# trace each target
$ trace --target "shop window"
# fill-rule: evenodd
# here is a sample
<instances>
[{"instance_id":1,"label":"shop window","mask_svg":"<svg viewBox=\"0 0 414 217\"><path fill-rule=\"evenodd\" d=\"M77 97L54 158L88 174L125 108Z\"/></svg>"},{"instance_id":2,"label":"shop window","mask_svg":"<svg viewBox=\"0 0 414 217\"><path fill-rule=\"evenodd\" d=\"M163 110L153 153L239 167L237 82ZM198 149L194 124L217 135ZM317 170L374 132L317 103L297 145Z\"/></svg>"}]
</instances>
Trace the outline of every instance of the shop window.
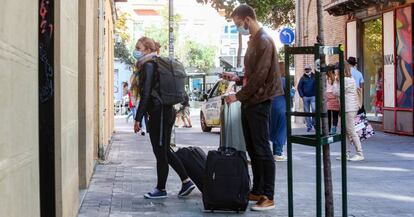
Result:
<instances>
[{"instance_id":1,"label":"shop window","mask_svg":"<svg viewBox=\"0 0 414 217\"><path fill-rule=\"evenodd\" d=\"M412 53L412 16L411 7L405 7L397 10L396 19L395 24L396 22L396 41L397 61L396 86L397 94L396 103L398 108L411 109L413 108L413 71L412 62L413 58Z\"/></svg>"},{"instance_id":2,"label":"shop window","mask_svg":"<svg viewBox=\"0 0 414 217\"><path fill-rule=\"evenodd\" d=\"M383 105L383 86L384 82L383 75L383 48L382 19L378 18L364 23L363 36L363 63L364 87L364 106L367 113L368 118L372 120L378 121L382 121Z\"/></svg>"}]
</instances>

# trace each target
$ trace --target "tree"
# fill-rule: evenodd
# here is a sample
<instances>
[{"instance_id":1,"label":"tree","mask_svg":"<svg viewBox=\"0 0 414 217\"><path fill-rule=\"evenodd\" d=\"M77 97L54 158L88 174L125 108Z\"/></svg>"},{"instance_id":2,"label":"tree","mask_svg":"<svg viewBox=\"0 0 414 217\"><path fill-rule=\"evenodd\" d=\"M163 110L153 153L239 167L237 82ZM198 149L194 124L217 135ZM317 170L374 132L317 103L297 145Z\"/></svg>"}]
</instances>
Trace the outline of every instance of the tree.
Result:
<instances>
[{"instance_id":1,"label":"tree","mask_svg":"<svg viewBox=\"0 0 414 217\"><path fill-rule=\"evenodd\" d=\"M131 55L131 51L128 49L128 45L130 42L130 38L127 25L126 25L128 18L128 14L126 13L121 13L115 24L115 33L117 37L117 39L114 47L115 57L119 59L129 65L133 65L134 61Z\"/></svg>"},{"instance_id":2,"label":"tree","mask_svg":"<svg viewBox=\"0 0 414 217\"><path fill-rule=\"evenodd\" d=\"M279 61L285 61L285 51L283 47L280 50L279 48L278 55ZM293 68L294 66L294 57L295 56L291 55L289 57L289 65L290 63L289 67Z\"/></svg>"},{"instance_id":3,"label":"tree","mask_svg":"<svg viewBox=\"0 0 414 217\"><path fill-rule=\"evenodd\" d=\"M169 27L168 23L169 19L168 12L168 8L164 8L160 13L163 18L161 24L157 26L151 26L145 29L145 35L153 39L161 45L161 55L164 56L168 56L169 50ZM174 27L175 31L174 32L174 37L175 39L174 44L176 48L178 44L177 38L178 40L178 36L179 30L178 32L179 26L180 25L178 25L182 18L179 14L176 14L173 18L175 24Z\"/></svg>"},{"instance_id":4,"label":"tree","mask_svg":"<svg viewBox=\"0 0 414 217\"><path fill-rule=\"evenodd\" d=\"M257 20L276 29L283 25L287 25L291 26L295 21L295 1L293 0L233 0L196 0L198 3L209 4L217 10L224 10L225 12L226 18L230 18L231 13L238 4L247 4L254 8L257 16ZM239 33L239 47L237 59L237 67L240 67L241 63L242 39L241 35Z\"/></svg>"},{"instance_id":5,"label":"tree","mask_svg":"<svg viewBox=\"0 0 414 217\"><path fill-rule=\"evenodd\" d=\"M231 13L238 4L247 4L254 8L259 21L276 29L283 25L292 25L295 21L295 4L294 0L238 0L196 0L198 3L211 4L215 9L220 10L224 10L226 13L226 18L230 18L229 17Z\"/></svg>"},{"instance_id":6,"label":"tree","mask_svg":"<svg viewBox=\"0 0 414 217\"><path fill-rule=\"evenodd\" d=\"M330 155L330 148L329 144L323 146L323 162L325 194L325 217L333 217L334 215L333 187L332 186L331 162ZM317 0L316 5L317 3L317 13L318 31L318 35L317 40L319 44L324 45L324 34L323 17L322 0ZM326 74L321 76L320 77L321 86L322 100L321 105L322 113L326 114L327 110L326 85ZM322 117L322 132L323 136L329 136L328 121L327 117ZM325 55L320 55L320 67L326 67L325 59Z\"/></svg>"},{"instance_id":7,"label":"tree","mask_svg":"<svg viewBox=\"0 0 414 217\"><path fill-rule=\"evenodd\" d=\"M194 68L202 72L209 72L212 68L213 70L214 66L217 50L214 46L206 45L193 41L187 41L184 45L182 51L178 54L186 67L193 68Z\"/></svg>"}]
</instances>

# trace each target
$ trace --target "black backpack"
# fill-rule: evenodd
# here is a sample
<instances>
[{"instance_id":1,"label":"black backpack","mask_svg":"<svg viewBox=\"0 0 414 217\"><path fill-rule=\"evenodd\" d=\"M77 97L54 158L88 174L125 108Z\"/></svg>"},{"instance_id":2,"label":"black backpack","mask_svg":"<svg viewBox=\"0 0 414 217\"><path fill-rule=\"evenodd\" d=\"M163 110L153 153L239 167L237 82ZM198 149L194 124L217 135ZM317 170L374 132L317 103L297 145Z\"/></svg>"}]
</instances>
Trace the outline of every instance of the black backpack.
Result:
<instances>
[{"instance_id":1,"label":"black backpack","mask_svg":"<svg viewBox=\"0 0 414 217\"><path fill-rule=\"evenodd\" d=\"M157 75L159 79L159 90L156 94L158 99L160 100L163 105L174 105L183 102L185 98L184 98L186 94L185 89L185 82L187 75L184 68L183 64L177 60L173 59L173 60L167 57L155 57L154 60L156 67Z\"/></svg>"}]
</instances>

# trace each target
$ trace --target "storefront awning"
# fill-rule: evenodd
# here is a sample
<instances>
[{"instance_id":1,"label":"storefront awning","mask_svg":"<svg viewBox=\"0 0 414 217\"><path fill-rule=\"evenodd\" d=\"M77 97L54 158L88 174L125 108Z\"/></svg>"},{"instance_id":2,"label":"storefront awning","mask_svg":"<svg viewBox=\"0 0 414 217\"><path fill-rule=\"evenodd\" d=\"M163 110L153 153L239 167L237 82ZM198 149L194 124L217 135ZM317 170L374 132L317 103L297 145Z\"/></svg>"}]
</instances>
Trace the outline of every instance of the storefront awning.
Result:
<instances>
[{"instance_id":1,"label":"storefront awning","mask_svg":"<svg viewBox=\"0 0 414 217\"><path fill-rule=\"evenodd\" d=\"M399 2L402 0L336 0L331 3L325 6L324 9L331 15L336 16L340 16L344 15L360 10L365 9L371 6L379 4L387 4L391 2Z\"/></svg>"}]
</instances>

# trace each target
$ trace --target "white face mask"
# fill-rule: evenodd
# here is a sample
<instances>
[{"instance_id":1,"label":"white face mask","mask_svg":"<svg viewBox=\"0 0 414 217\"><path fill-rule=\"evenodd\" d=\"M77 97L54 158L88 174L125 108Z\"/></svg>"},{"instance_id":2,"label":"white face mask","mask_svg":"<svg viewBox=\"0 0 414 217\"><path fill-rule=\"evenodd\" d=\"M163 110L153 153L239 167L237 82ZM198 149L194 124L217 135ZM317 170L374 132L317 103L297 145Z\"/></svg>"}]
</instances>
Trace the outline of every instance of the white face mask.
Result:
<instances>
[{"instance_id":1,"label":"white face mask","mask_svg":"<svg viewBox=\"0 0 414 217\"><path fill-rule=\"evenodd\" d=\"M241 25L237 27L238 32L242 35L250 35L250 32L248 28L247 29L243 27L245 26L243 25Z\"/></svg>"}]
</instances>

